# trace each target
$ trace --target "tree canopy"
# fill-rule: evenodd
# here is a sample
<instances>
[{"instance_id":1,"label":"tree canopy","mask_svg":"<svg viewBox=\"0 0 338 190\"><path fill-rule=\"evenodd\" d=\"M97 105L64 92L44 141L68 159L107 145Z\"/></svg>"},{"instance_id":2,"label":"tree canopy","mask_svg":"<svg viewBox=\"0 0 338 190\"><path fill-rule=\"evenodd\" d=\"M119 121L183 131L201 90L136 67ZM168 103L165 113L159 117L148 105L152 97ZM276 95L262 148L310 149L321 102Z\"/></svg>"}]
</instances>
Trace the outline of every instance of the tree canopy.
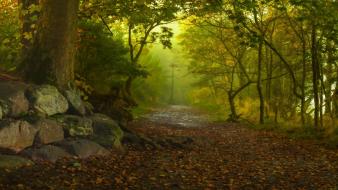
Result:
<instances>
[{"instance_id":1,"label":"tree canopy","mask_svg":"<svg viewBox=\"0 0 338 190\"><path fill-rule=\"evenodd\" d=\"M219 0L215 1L163 0L154 1L140 0L86 0L78 2L61 1L55 4L50 0L37 1L31 0L3 0L1 4L0 41L1 69L5 72L16 72L25 80L37 83L52 83L64 89L71 83L91 86L90 94L114 94L114 97L125 101L130 105L136 105L137 100L145 100L147 96L163 101L168 100L165 96L175 91L180 92L180 79L175 79L175 72L187 81L185 99L187 103L215 107L230 120L235 122L242 118L261 122L285 122L293 120L302 125L313 125L317 128L328 125L335 126L338 113L337 91L338 73L337 58L338 6L335 0L306 1L290 0ZM172 52L167 59L155 52ZM181 69L172 66L177 64Z\"/></svg>"}]
</instances>

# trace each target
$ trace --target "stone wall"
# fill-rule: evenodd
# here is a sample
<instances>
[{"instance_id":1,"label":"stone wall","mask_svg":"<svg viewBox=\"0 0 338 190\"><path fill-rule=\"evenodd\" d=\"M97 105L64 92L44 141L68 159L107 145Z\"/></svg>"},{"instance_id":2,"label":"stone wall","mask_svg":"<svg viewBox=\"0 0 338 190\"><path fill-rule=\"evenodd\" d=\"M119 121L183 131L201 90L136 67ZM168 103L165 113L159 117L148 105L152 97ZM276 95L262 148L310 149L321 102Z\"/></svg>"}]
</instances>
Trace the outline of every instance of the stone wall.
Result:
<instances>
[{"instance_id":1,"label":"stone wall","mask_svg":"<svg viewBox=\"0 0 338 190\"><path fill-rule=\"evenodd\" d=\"M24 157L34 161L41 160L48 160L53 162L62 157L75 156L85 158L91 155L104 155L109 153L108 148L121 148L121 141L123 136L123 132L117 122L105 115L93 112L89 103L85 102L81 99L80 92L76 89L70 89L60 92L56 87L49 85L43 85L39 86L26 84L21 82L16 82L0 81L0 150L2 150L0 156L0 166L4 166L8 167L9 163L18 163L13 161L15 156L19 156L17 160L23 161ZM13 155L4 155L5 151L6 154L10 153ZM30 161L19 163L31 163Z\"/></svg>"}]
</instances>

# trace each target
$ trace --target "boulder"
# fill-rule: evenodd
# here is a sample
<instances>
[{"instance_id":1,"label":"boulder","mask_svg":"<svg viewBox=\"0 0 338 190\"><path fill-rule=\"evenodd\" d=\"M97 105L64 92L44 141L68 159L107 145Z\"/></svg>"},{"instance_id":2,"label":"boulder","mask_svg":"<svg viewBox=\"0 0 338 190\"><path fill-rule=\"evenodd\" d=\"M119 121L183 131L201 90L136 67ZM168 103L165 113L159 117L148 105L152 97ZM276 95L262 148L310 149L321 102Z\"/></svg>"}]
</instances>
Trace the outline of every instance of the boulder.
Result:
<instances>
[{"instance_id":1,"label":"boulder","mask_svg":"<svg viewBox=\"0 0 338 190\"><path fill-rule=\"evenodd\" d=\"M123 136L123 132L117 122L113 120L109 117L105 115L101 114L95 114L89 118L93 121L93 129L95 138L95 141L104 146L111 147L121 148L121 143Z\"/></svg>"},{"instance_id":2,"label":"boulder","mask_svg":"<svg viewBox=\"0 0 338 190\"><path fill-rule=\"evenodd\" d=\"M73 137L78 136L89 136L93 134L92 121L93 120L84 117L73 115L61 115L57 117L56 116L57 121L61 122L64 126L65 131L67 136Z\"/></svg>"},{"instance_id":3,"label":"boulder","mask_svg":"<svg viewBox=\"0 0 338 190\"><path fill-rule=\"evenodd\" d=\"M29 165L31 165L34 163L30 160L26 159L22 157L10 155L0 155L0 168L3 169L14 169Z\"/></svg>"},{"instance_id":4,"label":"boulder","mask_svg":"<svg viewBox=\"0 0 338 190\"><path fill-rule=\"evenodd\" d=\"M54 120L41 118L34 124L39 130L36 136L35 141L36 143L43 144L47 144L63 140L64 138L64 132L62 124L59 123Z\"/></svg>"},{"instance_id":5,"label":"boulder","mask_svg":"<svg viewBox=\"0 0 338 190\"><path fill-rule=\"evenodd\" d=\"M54 115L60 113L65 113L68 109L68 103L66 98L58 91L56 87L49 85L42 85L29 90L28 96L33 108L40 114L49 116Z\"/></svg>"},{"instance_id":6,"label":"boulder","mask_svg":"<svg viewBox=\"0 0 338 190\"><path fill-rule=\"evenodd\" d=\"M90 156L100 155L101 156L109 155L110 153L109 151L100 145L92 141L87 140L83 139L79 139L77 140L63 141L56 144L59 146L64 149L69 153L74 155L80 158L86 158Z\"/></svg>"},{"instance_id":7,"label":"boulder","mask_svg":"<svg viewBox=\"0 0 338 190\"><path fill-rule=\"evenodd\" d=\"M55 162L59 159L68 157L72 157L72 155L67 152L63 149L59 147L51 145L46 145L39 148L30 148L23 151L22 152L23 155L28 157L35 161L46 161Z\"/></svg>"},{"instance_id":8,"label":"boulder","mask_svg":"<svg viewBox=\"0 0 338 190\"><path fill-rule=\"evenodd\" d=\"M27 114L29 109L29 103L25 95L25 93L28 87L26 84L19 82L7 82L1 81L0 84L0 104L2 108L2 112L4 116L17 117Z\"/></svg>"},{"instance_id":9,"label":"boulder","mask_svg":"<svg viewBox=\"0 0 338 190\"><path fill-rule=\"evenodd\" d=\"M2 148L12 150L16 152L20 151L25 148L33 145L34 140L35 136L39 129L35 127L28 123L28 122L20 120L12 121L8 120L4 120L0 122L0 148Z\"/></svg>"},{"instance_id":10,"label":"boulder","mask_svg":"<svg viewBox=\"0 0 338 190\"><path fill-rule=\"evenodd\" d=\"M81 96L81 92L78 90L74 88L75 89L70 89L65 91L64 94L65 96L68 101L69 105L69 109L70 113L82 115L85 115L86 113L86 108L85 104L82 99Z\"/></svg>"}]
</instances>

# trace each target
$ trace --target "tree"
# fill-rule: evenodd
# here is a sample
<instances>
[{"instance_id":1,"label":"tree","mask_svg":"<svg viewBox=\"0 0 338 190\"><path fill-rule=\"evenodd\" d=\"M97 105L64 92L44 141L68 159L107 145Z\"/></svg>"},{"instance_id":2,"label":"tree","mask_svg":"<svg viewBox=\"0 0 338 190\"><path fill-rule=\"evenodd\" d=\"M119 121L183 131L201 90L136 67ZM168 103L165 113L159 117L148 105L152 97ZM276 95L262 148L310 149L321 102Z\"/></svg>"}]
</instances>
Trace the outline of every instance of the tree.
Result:
<instances>
[{"instance_id":1,"label":"tree","mask_svg":"<svg viewBox=\"0 0 338 190\"><path fill-rule=\"evenodd\" d=\"M227 121L237 122L240 116L237 112L236 99L241 92L254 83L247 71L249 67L248 61L245 58L248 53L250 48L245 44L244 45L239 37L238 37L233 29L232 23L228 19L224 19L224 14L210 14L202 19L196 19L191 22L195 25L190 28L184 36L186 38L182 43L187 51L187 52L192 60L190 70L195 74L202 76L202 80L210 80L210 83L206 83L212 90L210 91L224 91L227 98L227 105L229 105L230 113Z\"/></svg>"},{"instance_id":2,"label":"tree","mask_svg":"<svg viewBox=\"0 0 338 190\"><path fill-rule=\"evenodd\" d=\"M24 74L24 78L29 81L39 84L46 83L50 83L62 88L67 87L68 83L74 80L74 70L76 47L75 45L76 41L76 28L77 12L79 4L79 0L41 0L40 2L41 10L38 22L37 33L33 40L32 47L28 49L24 56L21 68Z\"/></svg>"},{"instance_id":3,"label":"tree","mask_svg":"<svg viewBox=\"0 0 338 190\"><path fill-rule=\"evenodd\" d=\"M16 60L18 56L20 49L20 38L18 37L20 34L20 27L19 14L17 9L18 5L17 1L13 0L1 0L0 5L0 73L4 70L13 70L16 65Z\"/></svg>"}]
</instances>

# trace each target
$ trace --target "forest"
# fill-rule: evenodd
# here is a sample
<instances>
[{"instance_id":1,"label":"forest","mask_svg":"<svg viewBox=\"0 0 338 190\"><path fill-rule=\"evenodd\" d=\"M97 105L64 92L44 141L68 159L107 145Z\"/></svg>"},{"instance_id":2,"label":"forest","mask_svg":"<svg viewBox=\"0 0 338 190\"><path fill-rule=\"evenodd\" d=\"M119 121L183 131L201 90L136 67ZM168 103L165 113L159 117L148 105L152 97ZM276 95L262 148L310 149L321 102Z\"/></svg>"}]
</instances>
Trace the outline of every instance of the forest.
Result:
<instances>
[{"instance_id":1,"label":"forest","mask_svg":"<svg viewBox=\"0 0 338 190\"><path fill-rule=\"evenodd\" d=\"M338 189L338 2L334 0L0 0L0 189Z\"/></svg>"}]
</instances>

